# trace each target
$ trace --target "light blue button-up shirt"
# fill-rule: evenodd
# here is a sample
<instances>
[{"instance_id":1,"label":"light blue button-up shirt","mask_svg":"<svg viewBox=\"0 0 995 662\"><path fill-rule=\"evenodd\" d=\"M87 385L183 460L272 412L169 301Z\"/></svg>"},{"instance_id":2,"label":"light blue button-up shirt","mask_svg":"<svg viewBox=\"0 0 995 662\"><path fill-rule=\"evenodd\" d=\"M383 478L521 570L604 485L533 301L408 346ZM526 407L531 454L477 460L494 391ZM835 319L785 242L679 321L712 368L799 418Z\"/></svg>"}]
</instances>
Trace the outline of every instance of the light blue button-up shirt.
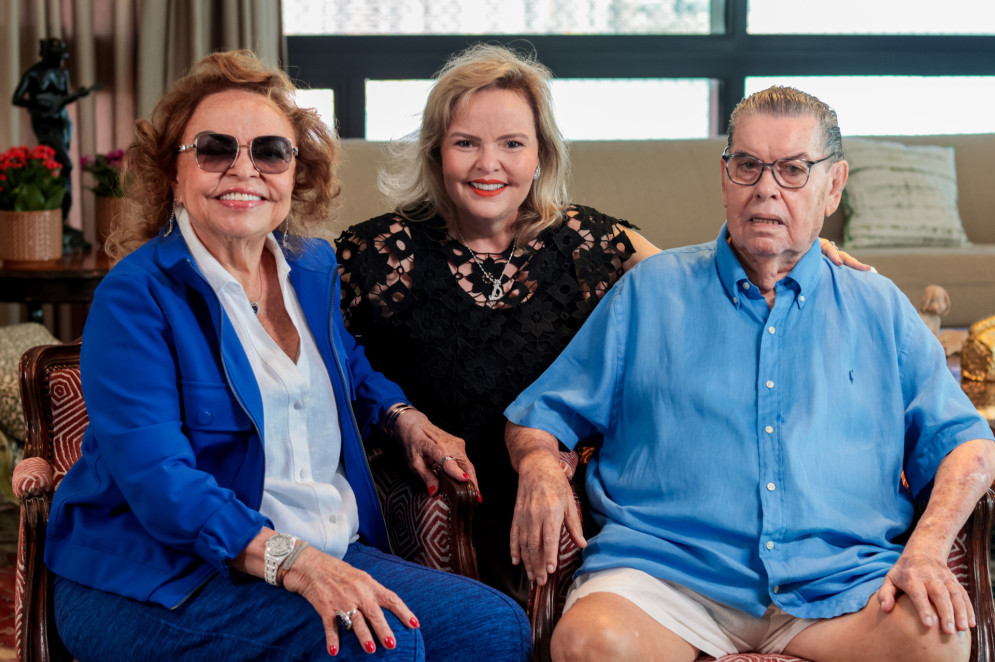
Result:
<instances>
[{"instance_id":1,"label":"light blue button-up shirt","mask_svg":"<svg viewBox=\"0 0 995 662\"><path fill-rule=\"evenodd\" d=\"M581 440L600 439L601 447L588 466L587 489L593 515L602 528L586 547L581 573L624 565L682 585L759 617L772 602L794 616L824 619L863 608L901 552L899 538L911 524L914 497L929 487L939 463L957 444L993 435L947 369L943 350L906 298L888 279L876 274L835 267L822 256L817 242L778 285L772 310L749 279L727 243L724 225L716 242L666 251L643 261L614 286L558 360L505 411L512 422L546 430L571 448ZM903 469L911 491L901 486Z\"/></svg>"}]
</instances>

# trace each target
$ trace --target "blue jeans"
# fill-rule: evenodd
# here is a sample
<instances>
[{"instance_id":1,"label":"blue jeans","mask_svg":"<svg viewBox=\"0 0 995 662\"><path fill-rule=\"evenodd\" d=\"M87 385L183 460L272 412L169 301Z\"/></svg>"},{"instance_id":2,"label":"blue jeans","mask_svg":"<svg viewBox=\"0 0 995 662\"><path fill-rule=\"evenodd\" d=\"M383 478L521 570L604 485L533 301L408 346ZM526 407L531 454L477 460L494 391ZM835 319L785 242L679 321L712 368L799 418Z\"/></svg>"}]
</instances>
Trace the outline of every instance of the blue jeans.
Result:
<instances>
[{"instance_id":1,"label":"blue jeans","mask_svg":"<svg viewBox=\"0 0 995 662\"><path fill-rule=\"evenodd\" d=\"M523 661L531 659L531 631L525 614L514 600L476 581L419 566L359 543L351 544L343 560L367 573L399 595L421 622L419 629L409 629L391 612L383 610L398 645L390 651L377 642L376 653L366 654L354 633L341 631L338 657L329 657L322 622L310 603L298 595L251 577L231 582L217 575L174 610L82 586L58 576L55 580L55 615L58 632L69 650L81 662L100 662L154 660L207 660L211 662L232 662L238 660L295 661L316 660L463 661L480 660Z\"/></svg>"}]
</instances>

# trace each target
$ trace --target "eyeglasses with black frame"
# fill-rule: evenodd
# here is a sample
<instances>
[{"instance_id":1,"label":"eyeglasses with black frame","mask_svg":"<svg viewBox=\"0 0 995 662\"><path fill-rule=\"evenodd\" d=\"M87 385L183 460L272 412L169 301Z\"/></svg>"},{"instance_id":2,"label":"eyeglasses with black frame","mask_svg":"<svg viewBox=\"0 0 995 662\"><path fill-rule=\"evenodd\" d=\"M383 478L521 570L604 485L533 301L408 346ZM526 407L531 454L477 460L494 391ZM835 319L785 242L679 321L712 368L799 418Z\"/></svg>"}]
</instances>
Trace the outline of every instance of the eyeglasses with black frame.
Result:
<instances>
[{"instance_id":1,"label":"eyeglasses with black frame","mask_svg":"<svg viewBox=\"0 0 995 662\"><path fill-rule=\"evenodd\" d=\"M769 168L777 184L786 189L801 189L807 184L812 166L826 161L832 158L832 154L821 159L813 161L799 158L791 158L779 159L771 163L764 162L758 158L744 154L730 154L727 147L722 156L729 179L736 184L746 186L751 186L757 183L762 176L765 168Z\"/></svg>"},{"instance_id":2,"label":"eyeglasses with black frame","mask_svg":"<svg viewBox=\"0 0 995 662\"><path fill-rule=\"evenodd\" d=\"M254 138L248 145L241 145L236 138L230 135L212 132L203 132L196 135L192 143L179 146L178 152L182 153L193 150L198 167L207 172L224 173L233 166L238 157L239 151L242 146L248 147L250 159L254 167L258 172L266 174L279 174L287 171L293 158L298 155L298 148L294 147L290 139L282 136L262 136Z\"/></svg>"}]
</instances>

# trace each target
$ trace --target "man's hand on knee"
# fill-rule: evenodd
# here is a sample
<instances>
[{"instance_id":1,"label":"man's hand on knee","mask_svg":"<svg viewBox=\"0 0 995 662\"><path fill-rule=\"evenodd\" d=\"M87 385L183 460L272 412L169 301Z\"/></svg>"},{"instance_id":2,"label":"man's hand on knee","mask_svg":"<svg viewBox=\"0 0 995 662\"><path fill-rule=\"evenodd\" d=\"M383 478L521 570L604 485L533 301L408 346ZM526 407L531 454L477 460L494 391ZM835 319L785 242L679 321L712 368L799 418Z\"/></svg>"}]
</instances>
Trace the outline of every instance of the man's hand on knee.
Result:
<instances>
[{"instance_id":1,"label":"man's hand on knee","mask_svg":"<svg viewBox=\"0 0 995 662\"><path fill-rule=\"evenodd\" d=\"M950 570L945 561L939 561L922 554L913 553L907 548L886 576L883 584L877 595L880 607L884 613L891 613L895 606L899 594L903 592L907 594L917 609L921 621L926 628L938 624L945 634L953 634L958 630L965 631L976 625L975 614L967 592Z\"/></svg>"}]
</instances>

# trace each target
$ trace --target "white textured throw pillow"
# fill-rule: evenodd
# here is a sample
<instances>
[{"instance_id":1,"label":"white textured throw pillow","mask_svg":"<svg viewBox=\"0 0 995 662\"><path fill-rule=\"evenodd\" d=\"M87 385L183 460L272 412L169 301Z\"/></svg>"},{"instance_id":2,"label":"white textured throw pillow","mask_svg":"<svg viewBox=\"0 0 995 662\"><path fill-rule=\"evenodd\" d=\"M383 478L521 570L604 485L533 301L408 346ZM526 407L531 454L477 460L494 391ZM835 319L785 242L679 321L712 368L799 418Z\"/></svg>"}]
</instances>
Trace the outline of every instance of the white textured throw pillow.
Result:
<instances>
[{"instance_id":1,"label":"white textured throw pillow","mask_svg":"<svg viewBox=\"0 0 995 662\"><path fill-rule=\"evenodd\" d=\"M849 178L844 191L843 204L847 219L845 246L853 248L897 246L961 246L969 244L960 219L957 204L957 185L954 147L907 145L895 142L849 138L844 140L845 155L850 167Z\"/></svg>"}]
</instances>

